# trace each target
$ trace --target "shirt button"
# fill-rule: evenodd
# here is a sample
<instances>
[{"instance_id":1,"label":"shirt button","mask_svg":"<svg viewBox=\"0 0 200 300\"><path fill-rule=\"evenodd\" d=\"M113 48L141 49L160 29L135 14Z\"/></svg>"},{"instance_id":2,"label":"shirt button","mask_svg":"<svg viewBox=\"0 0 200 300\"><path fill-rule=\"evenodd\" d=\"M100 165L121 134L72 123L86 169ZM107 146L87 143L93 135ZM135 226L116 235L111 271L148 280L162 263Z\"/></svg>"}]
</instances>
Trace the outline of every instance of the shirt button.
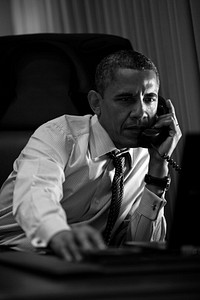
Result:
<instances>
[{"instance_id":1,"label":"shirt button","mask_svg":"<svg viewBox=\"0 0 200 300\"><path fill-rule=\"evenodd\" d=\"M152 206L153 211L155 211L157 208L157 204L155 202Z\"/></svg>"}]
</instances>

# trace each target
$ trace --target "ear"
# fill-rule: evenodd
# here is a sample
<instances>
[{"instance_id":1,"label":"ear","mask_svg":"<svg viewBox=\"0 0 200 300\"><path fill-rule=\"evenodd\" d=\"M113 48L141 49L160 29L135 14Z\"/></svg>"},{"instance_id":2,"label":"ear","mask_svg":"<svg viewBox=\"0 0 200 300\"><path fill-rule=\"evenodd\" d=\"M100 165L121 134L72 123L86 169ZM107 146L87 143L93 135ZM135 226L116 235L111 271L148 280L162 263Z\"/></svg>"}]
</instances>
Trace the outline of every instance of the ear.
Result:
<instances>
[{"instance_id":1,"label":"ear","mask_svg":"<svg viewBox=\"0 0 200 300\"><path fill-rule=\"evenodd\" d=\"M88 94L88 101L91 108L94 113L99 117L101 113L101 104L102 98L100 94L94 90L90 90Z\"/></svg>"}]
</instances>

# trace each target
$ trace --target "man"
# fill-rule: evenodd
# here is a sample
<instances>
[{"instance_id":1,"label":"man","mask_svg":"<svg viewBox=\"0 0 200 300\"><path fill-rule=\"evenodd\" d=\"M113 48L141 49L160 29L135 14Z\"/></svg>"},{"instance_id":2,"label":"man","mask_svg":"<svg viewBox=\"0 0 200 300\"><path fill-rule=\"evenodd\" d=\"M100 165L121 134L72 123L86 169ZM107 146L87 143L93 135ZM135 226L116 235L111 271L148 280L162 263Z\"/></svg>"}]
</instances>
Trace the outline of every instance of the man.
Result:
<instances>
[{"instance_id":1,"label":"man","mask_svg":"<svg viewBox=\"0 0 200 300\"><path fill-rule=\"evenodd\" d=\"M159 80L158 71L150 59L137 52L124 50L114 53L103 59L97 67L96 76L96 90L89 91L88 100L95 115L77 116L65 115L48 122L37 129L15 162L13 171L3 186L0 195L0 238L1 244L20 244L24 237L35 247L49 247L57 255L69 261L74 260L81 261L83 250L103 249L106 247L103 238L110 208L112 193L111 188L115 170L110 153L114 151L125 156L123 198L118 216L111 233L112 245L120 245L127 241L164 241L166 232L166 224L164 214L164 206L166 202L164 197L169 181L168 163L161 157L164 153L171 156L181 136L181 132L176 118L174 108L170 100L166 101L168 112L160 116L156 115L158 104ZM140 147L142 130L150 127L167 129L168 133L164 141L155 147L144 148Z\"/></svg>"}]
</instances>

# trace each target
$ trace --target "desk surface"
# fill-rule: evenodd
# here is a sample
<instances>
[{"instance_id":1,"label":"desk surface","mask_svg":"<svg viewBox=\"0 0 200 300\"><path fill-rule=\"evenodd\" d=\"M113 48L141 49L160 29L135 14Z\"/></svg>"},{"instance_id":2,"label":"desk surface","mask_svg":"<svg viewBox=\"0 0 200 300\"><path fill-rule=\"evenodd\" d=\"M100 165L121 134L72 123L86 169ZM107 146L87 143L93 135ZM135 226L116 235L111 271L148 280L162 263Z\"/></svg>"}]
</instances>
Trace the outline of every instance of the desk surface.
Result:
<instances>
[{"instance_id":1,"label":"desk surface","mask_svg":"<svg viewBox=\"0 0 200 300\"><path fill-rule=\"evenodd\" d=\"M109 255L101 257L94 257L93 261L87 261L79 263L71 263L65 262L55 256L13 251L2 251L0 254L0 300L4 299L8 300L13 299L21 300L26 299L56 299L85 300L94 299L96 300L101 299L105 300L110 299L120 300L131 299L144 299L153 300L178 299L182 300L187 299L200 299L200 255L184 255L156 253L152 254L142 253L123 254L113 256Z\"/></svg>"}]
</instances>

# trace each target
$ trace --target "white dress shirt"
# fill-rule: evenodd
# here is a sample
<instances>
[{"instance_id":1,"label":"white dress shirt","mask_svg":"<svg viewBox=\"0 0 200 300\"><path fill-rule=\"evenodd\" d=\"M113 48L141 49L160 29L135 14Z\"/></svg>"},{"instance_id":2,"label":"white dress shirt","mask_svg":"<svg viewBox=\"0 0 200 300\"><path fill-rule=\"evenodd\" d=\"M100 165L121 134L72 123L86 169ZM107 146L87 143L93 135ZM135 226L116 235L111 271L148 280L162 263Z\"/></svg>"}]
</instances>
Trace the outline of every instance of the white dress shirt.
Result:
<instances>
[{"instance_id":1,"label":"white dress shirt","mask_svg":"<svg viewBox=\"0 0 200 300\"><path fill-rule=\"evenodd\" d=\"M14 163L12 172L2 187L0 194L0 243L8 244L26 235L35 247L46 246L53 235L63 230L70 229L70 225L77 223L89 224L101 231L105 228L111 197L111 186L114 173L114 169L112 161L107 154L116 148L107 133L99 123L96 115L76 116L65 115L48 122L39 127L32 136ZM145 188L144 177L148 170L149 157L148 150L144 148L130 148L126 166L124 184L124 195L118 219L113 229L113 235L127 216L129 216L126 239L136 241L164 241L166 230L164 211L165 200L160 198Z\"/></svg>"}]
</instances>

